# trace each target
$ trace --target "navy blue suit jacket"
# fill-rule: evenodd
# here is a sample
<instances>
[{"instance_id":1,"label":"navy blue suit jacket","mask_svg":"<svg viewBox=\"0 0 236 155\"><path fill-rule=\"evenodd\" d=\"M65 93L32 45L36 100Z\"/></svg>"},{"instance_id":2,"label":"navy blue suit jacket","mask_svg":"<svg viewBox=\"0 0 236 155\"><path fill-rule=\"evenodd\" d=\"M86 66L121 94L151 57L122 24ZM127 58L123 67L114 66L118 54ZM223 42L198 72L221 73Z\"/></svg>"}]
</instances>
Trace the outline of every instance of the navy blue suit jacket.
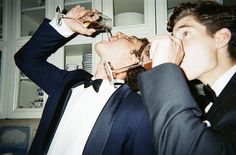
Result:
<instances>
[{"instance_id":1,"label":"navy blue suit jacket","mask_svg":"<svg viewBox=\"0 0 236 155\"><path fill-rule=\"evenodd\" d=\"M236 155L236 73L231 79L222 91L213 105L208 112L207 115L203 113L194 99L190 91L185 78L179 66L170 63L166 63L156 67L151 70L141 74L138 79L140 84L142 96L149 113L152 123L152 127L154 131L155 145L159 155ZM210 127L202 122L207 120L210 123Z\"/></svg>"},{"instance_id":2,"label":"navy blue suit jacket","mask_svg":"<svg viewBox=\"0 0 236 155\"><path fill-rule=\"evenodd\" d=\"M46 92L49 96L46 104L34 139L28 154L33 155L39 155L46 154L52 140L54 134L62 116L67 103L71 88L92 77L92 75L83 70L77 70L69 72L64 70L62 70L47 62L47 58L59 48L75 36L75 35L69 38L65 38L62 36L49 25L49 20L45 19L39 28L29 41L15 54L15 61L20 70ZM110 98L105 107L109 105L112 106L113 102L118 102L118 106L114 107L112 112L109 116L105 116L101 122L99 117L86 144L83 154L92 155L97 155L101 154L106 155L154 155L155 153L152 141L151 130L146 112L142 104L140 96L134 92L125 84L118 89ZM103 114L105 110L103 110L100 115Z\"/></svg>"}]
</instances>

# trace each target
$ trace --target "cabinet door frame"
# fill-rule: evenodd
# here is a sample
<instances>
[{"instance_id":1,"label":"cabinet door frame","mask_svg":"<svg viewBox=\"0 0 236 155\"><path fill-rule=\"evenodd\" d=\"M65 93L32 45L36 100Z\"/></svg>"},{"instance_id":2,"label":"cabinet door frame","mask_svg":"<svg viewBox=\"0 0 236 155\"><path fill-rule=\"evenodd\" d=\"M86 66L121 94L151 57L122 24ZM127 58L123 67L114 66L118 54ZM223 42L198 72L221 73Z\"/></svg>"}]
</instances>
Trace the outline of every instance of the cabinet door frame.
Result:
<instances>
[{"instance_id":1,"label":"cabinet door frame","mask_svg":"<svg viewBox=\"0 0 236 155\"><path fill-rule=\"evenodd\" d=\"M0 89L1 87L0 94L0 118L6 118L6 111L7 107L5 106L7 106L9 93L8 92L8 88L9 84L8 86L7 81L8 71L7 73L8 68L7 61L6 61L8 57L7 54L7 48L2 46L0 48L1 52L2 50L2 55L1 68Z\"/></svg>"},{"instance_id":2,"label":"cabinet door frame","mask_svg":"<svg viewBox=\"0 0 236 155\"><path fill-rule=\"evenodd\" d=\"M156 2L156 34L167 34L169 33L166 28L167 26L167 20L168 22L167 13L168 10L167 5L167 0L159 0L157 1Z\"/></svg>"},{"instance_id":3,"label":"cabinet door frame","mask_svg":"<svg viewBox=\"0 0 236 155\"><path fill-rule=\"evenodd\" d=\"M2 51L1 77L0 98L0 118L6 118L7 111L7 107L9 102L9 97L10 99L11 95L9 92L10 86L9 86L11 82L9 79L10 75L11 63L11 49L13 42L10 42L11 38L11 34L12 29L8 26L11 25L11 18L8 17L12 17L11 10L10 8L12 4L12 1L10 0L3 0L3 25L2 30L3 30L2 34L3 36L1 40L0 38L0 48Z\"/></svg>"}]
</instances>

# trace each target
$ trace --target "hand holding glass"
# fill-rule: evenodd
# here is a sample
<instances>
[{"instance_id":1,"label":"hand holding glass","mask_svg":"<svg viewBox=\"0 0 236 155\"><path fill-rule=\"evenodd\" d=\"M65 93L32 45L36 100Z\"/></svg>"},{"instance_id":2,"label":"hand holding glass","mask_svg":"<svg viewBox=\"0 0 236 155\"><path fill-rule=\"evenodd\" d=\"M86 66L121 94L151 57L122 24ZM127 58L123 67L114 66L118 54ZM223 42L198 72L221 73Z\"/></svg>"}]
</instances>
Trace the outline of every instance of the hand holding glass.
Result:
<instances>
[{"instance_id":1,"label":"hand holding glass","mask_svg":"<svg viewBox=\"0 0 236 155\"><path fill-rule=\"evenodd\" d=\"M63 18L68 19L75 20L83 24L83 26L87 27L88 28L92 28L96 30L98 32L106 32L109 40L110 40L112 36L111 32L112 26L112 21L109 17L94 9L93 9L89 11L84 15L82 17L76 18L70 17L62 13L62 12L59 6L56 9L56 21L57 25L60 25ZM98 15L100 17L95 21L85 21L86 17L93 17L94 15Z\"/></svg>"},{"instance_id":2,"label":"hand holding glass","mask_svg":"<svg viewBox=\"0 0 236 155\"><path fill-rule=\"evenodd\" d=\"M147 44L142 52L141 57L140 55L140 59L138 63L133 64L123 67L115 69L111 67L111 71L114 73L120 73L128 70L129 69L134 68L140 66L141 66L146 70L150 70L152 67L152 59L150 57L150 50L149 52L151 44L150 42L149 44Z\"/></svg>"}]
</instances>

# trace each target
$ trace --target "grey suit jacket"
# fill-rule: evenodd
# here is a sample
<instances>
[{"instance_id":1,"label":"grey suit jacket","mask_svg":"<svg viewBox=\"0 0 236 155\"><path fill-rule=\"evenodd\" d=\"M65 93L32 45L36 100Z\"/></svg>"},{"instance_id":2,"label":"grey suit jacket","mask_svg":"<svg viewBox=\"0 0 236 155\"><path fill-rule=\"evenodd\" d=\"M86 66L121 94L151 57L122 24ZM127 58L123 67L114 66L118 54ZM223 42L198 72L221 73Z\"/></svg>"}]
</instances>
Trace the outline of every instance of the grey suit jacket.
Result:
<instances>
[{"instance_id":1,"label":"grey suit jacket","mask_svg":"<svg viewBox=\"0 0 236 155\"><path fill-rule=\"evenodd\" d=\"M152 127L154 131L155 146L158 151L158 154L163 155L236 155L236 75L232 78L219 96L216 102L210 110L208 114L205 118L211 123L211 127L207 127L201 118L202 112L192 95L190 91L186 80L181 70L177 65L167 63L156 67L149 71L145 72L140 75L138 80L139 82L144 103L147 109L152 123Z\"/></svg>"}]
</instances>

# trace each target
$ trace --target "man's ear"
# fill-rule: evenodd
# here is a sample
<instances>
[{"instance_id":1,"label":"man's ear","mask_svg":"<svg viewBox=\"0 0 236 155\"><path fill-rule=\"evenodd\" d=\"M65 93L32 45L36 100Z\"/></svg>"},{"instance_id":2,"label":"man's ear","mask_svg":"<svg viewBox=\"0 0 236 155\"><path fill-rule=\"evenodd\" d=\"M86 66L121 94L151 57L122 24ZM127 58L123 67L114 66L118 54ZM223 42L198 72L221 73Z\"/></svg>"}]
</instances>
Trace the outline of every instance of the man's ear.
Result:
<instances>
[{"instance_id":1,"label":"man's ear","mask_svg":"<svg viewBox=\"0 0 236 155\"><path fill-rule=\"evenodd\" d=\"M221 48L228 45L229 42L231 38L231 34L230 30L226 28L223 28L219 30L215 33L216 46L217 48Z\"/></svg>"}]
</instances>

